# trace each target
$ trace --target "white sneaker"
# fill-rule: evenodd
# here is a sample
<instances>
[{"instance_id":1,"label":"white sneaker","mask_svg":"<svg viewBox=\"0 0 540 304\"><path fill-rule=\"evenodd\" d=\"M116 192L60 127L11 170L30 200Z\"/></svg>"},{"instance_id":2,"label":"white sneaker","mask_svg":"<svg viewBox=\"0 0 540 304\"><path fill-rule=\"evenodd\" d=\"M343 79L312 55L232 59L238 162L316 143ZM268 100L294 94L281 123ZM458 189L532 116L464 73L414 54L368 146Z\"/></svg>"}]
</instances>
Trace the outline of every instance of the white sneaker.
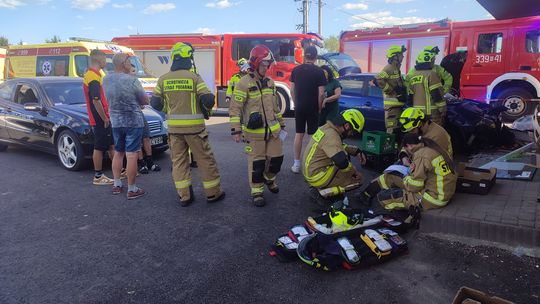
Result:
<instances>
[{"instance_id":1,"label":"white sneaker","mask_svg":"<svg viewBox=\"0 0 540 304\"><path fill-rule=\"evenodd\" d=\"M291 171L296 174L299 174L300 172L300 165L293 164L292 168L291 166Z\"/></svg>"}]
</instances>

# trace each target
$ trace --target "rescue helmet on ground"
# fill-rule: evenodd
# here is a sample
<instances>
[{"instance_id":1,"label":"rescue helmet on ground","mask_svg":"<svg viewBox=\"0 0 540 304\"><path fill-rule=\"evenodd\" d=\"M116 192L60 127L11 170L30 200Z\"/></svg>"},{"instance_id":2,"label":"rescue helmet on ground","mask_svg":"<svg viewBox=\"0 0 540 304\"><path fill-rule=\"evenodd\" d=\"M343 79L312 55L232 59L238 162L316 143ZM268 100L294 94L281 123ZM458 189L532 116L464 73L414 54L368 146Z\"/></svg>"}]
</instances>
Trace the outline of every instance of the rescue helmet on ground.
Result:
<instances>
[{"instance_id":1,"label":"rescue helmet on ground","mask_svg":"<svg viewBox=\"0 0 540 304\"><path fill-rule=\"evenodd\" d=\"M347 230L358 223L357 219L356 221L352 219L351 219L341 211L331 211L330 213L329 211L329 216L332 222L332 227L333 229L338 228L342 230Z\"/></svg>"},{"instance_id":2,"label":"rescue helmet on ground","mask_svg":"<svg viewBox=\"0 0 540 304\"><path fill-rule=\"evenodd\" d=\"M533 129L534 137L536 145L540 146L540 105L537 105L534 112L532 119L533 119Z\"/></svg>"},{"instance_id":3,"label":"rescue helmet on ground","mask_svg":"<svg viewBox=\"0 0 540 304\"><path fill-rule=\"evenodd\" d=\"M424 113L421 109L415 108L406 108L402 113L399 119L398 119L401 126L402 131L407 132L409 132L414 129L419 127L421 122L425 121L426 117Z\"/></svg>"},{"instance_id":4,"label":"rescue helmet on ground","mask_svg":"<svg viewBox=\"0 0 540 304\"><path fill-rule=\"evenodd\" d=\"M433 53L434 55L438 55L440 51L441 50L437 47L439 46L427 46L422 50Z\"/></svg>"},{"instance_id":5,"label":"rescue helmet on ground","mask_svg":"<svg viewBox=\"0 0 540 304\"><path fill-rule=\"evenodd\" d=\"M347 109L340 114L344 121L349 123L354 130L355 131L359 133L361 133L363 129L365 121L365 119L363 115L359 110L353 109Z\"/></svg>"},{"instance_id":6,"label":"rescue helmet on ground","mask_svg":"<svg viewBox=\"0 0 540 304\"><path fill-rule=\"evenodd\" d=\"M251 50L250 55L249 62L250 68L256 71L257 71L259 67L262 62L266 61L270 64L269 65L273 63L274 62L274 58L269 48L264 45L257 45Z\"/></svg>"},{"instance_id":7,"label":"rescue helmet on ground","mask_svg":"<svg viewBox=\"0 0 540 304\"><path fill-rule=\"evenodd\" d=\"M172 60L181 59L189 59L193 57L193 53L194 51L192 45L188 43L182 42L178 42L172 47L171 52L171 58Z\"/></svg>"},{"instance_id":8,"label":"rescue helmet on ground","mask_svg":"<svg viewBox=\"0 0 540 304\"><path fill-rule=\"evenodd\" d=\"M391 58L399 54L402 54L408 50L406 48L403 44L402 46L396 45L391 45L387 51L387 55L386 53L387 58Z\"/></svg>"},{"instance_id":9,"label":"rescue helmet on ground","mask_svg":"<svg viewBox=\"0 0 540 304\"><path fill-rule=\"evenodd\" d=\"M419 53L417 57L416 63L430 63L435 56L435 54L431 52L427 51L423 51Z\"/></svg>"}]
</instances>

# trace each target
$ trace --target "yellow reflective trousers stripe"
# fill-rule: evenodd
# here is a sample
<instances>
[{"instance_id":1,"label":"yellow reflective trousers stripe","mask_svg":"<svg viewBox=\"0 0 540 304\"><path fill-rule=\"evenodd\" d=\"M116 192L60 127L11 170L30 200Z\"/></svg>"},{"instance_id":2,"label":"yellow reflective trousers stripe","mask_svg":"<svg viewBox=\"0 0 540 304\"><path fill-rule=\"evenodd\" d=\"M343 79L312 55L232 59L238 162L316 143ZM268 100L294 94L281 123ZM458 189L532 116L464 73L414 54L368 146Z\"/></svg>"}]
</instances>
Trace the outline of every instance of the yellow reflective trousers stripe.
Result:
<instances>
[{"instance_id":1,"label":"yellow reflective trousers stripe","mask_svg":"<svg viewBox=\"0 0 540 304\"><path fill-rule=\"evenodd\" d=\"M220 178L216 178L216 179L208 181L203 181L203 188L206 189L210 189L219 186L220 182Z\"/></svg>"},{"instance_id":2,"label":"yellow reflective trousers stripe","mask_svg":"<svg viewBox=\"0 0 540 304\"><path fill-rule=\"evenodd\" d=\"M183 189L188 188L192 185L192 181L190 180L184 180L180 181L176 181L175 184L176 188L179 189Z\"/></svg>"}]
</instances>

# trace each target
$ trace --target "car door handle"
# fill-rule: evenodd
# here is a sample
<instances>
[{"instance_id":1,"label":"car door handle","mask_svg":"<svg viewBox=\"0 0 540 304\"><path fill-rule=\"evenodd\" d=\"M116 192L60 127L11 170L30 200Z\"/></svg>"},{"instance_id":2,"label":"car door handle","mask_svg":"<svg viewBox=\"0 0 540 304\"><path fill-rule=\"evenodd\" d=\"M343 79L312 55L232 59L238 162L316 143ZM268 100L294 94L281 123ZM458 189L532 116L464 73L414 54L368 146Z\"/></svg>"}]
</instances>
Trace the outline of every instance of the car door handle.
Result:
<instances>
[{"instance_id":1,"label":"car door handle","mask_svg":"<svg viewBox=\"0 0 540 304\"><path fill-rule=\"evenodd\" d=\"M365 106L371 107L372 105L373 104L369 101L368 100L365 104Z\"/></svg>"}]
</instances>

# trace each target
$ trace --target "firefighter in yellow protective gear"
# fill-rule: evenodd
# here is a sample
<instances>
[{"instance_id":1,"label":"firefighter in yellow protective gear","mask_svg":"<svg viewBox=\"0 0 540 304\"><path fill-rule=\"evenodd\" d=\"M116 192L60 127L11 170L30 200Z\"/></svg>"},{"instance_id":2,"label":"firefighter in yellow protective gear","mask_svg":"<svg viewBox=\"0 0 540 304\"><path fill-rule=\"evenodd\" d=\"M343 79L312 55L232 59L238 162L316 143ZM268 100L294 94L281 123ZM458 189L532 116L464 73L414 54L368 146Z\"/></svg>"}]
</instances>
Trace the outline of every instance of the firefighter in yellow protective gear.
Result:
<instances>
[{"instance_id":1,"label":"firefighter in yellow protective gear","mask_svg":"<svg viewBox=\"0 0 540 304\"><path fill-rule=\"evenodd\" d=\"M239 69L239 72L234 74L229 80L227 89L226 94L226 101L229 105L233 94L235 86L239 82L242 77L246 75L249 71L249 65L248 61L244 58L240 58L237 62L237 65Z\"/></svg>"},{"instance_id":2,"label":"firefighter in yellow protective gear","mask_svg":"<svg viewBox=\"0 0 540 304\"><path fill-rule=\"evenodd\" d=\"M408 152L413 155L413 158L409 174L403 178L403 188L392 188L384 190L377 194L377 200L386 210L405 209L421 205L423 209L431 209L443 207L449 202L455 192L457 180L457 175L453 167L453 162L448 156L446 152L433 141L413 133L409 133L404 136L403 143Z\"/></svg>"},{"instance_id":3,"label":"firefighter in yellow protective gear","mask_svg":"<svg viewBox=\"0 0 540 304\"><path fill-rule=\"evenodd\" d=\"M359 187L363 181L363 177L361 173L357 171L349 159L349 155L357 157L363 166L366 161L365 156L358 147L344 144L343 139L355 133L361 133L363 129L365 120L363 114L359 111L355 109L350 109L344 111L338 116L319 128L312 136L303 154L303 174L306 181L312 188L318 191L314 198L322 197L329 198L338 198L342 196L344 192Z\"/></svg>"},{"instance_id":4,"label":"firefighter in yellow protective gear","mask_svg":"<svg viewBox=\"0 0 540 304\"><path fill-rule=\"evenodd\" d=\"M415 108L421 109L431 120L444 127L444 116L446 113L446 102L443 98L443 88L440 77L432 69L432 59L434 54L430 52L424 51L418 55L415 67L410 69L406 77L406 81L409 94L412 94L412 106Z\"/></svg>"},{"instance_id":5,"label":"firefighter in yellow protective gear","mask_svg":"<svg viewBox=\"0 0 540 304\"><path fill-rule=\"evenodd\" d=\"M451 138L446 130L434 122L426 118L422 110L415 108L407 108L402 113L399 119L402 133L412 133L434 141L437 145L445 151L450 159L453 159L453 152ZM388 171L373 180L364 192L365 199L368 200L382 190L392 188L404 188L402 181L404 175L396 171ZM410 166L410 160L413 157L403 148L399 154L398 158L404 166Z\"/></svg>"},{"instance_id":6,"label":"firefighter in yellow protective gear","mask_svg":"<svg viewBox=\"0 0 540 304\"><path fill-rule=\"evenodd\" d=\"M433 54L432 61L432 68L442 81L443 87L443 94L449 93L451 86L452 88L453 79L452 75L441 66L434 63L436 58L436 55L438 55L440 51L438 47L436 46L426 46L425 48L424 46L424 51L430 52Z\"/></svg>"},{"instance_id":7,"label":"firefighter in yellow protective gear","mask_svg":"<svg viewBox=\"0 0 540 304\"><path fill-rule=\"evenodd\" d=\"M248 155L248 174L251 191L252 203L260 208L266 204L263 194L265 183L271 193L279 193L279 188L276 182L276 177L280 170L283 162L283 143L279 136L286 126L278 108L276 90L274 82L271 78L267 77L266 73L270 66L274 62L274 58L270 50L265 45L257 45L251 50L249 59L250 73L242 77L235 87L229 109L231 131L234 141L240 142L243 134L246 143L245 151Z\"/></svg>"},{"instance_id":8,"label":"firefighter in yellow protective gear","mask_svg":"<svg viewBox=\"0 0 540 304\"><path fill-rule=\"evenodd\" d=\"M225 194L221 189L220 177L216 161L210 146L204 120L208 118L208 114L215 103L214 96L200 76L190 70L193 66L193 49L190 44L179 42L174 45L171 52L172 65L170 71L159 78L151 103L153 107L166 113L167 117L170 150L172 162L172 174L180 200L181 206L187 206L193 202L194 198L190 168L190 163L188 149L192 151L194 157L197 161L202 180L204 190L209 203L224 199Z\"/></svg>"},{"instance_id":9,"label":"firefighter in yellow protective gear","mask_svg":"<svg viewBox=\"0 0 540 304\"><path fill-rule=\"evenodd\" d=\"M392 45L387 51L386 57L388 58L388 63L379 74L375 76L377 86L382 89L384 97L384 102L385 124L387 133L395 133L399 127L397 121L400 115L402 108L405 104L407 95L407 91L402 76L400 68L406 51L405 46Z\"/></svg>"}]
</instances>

